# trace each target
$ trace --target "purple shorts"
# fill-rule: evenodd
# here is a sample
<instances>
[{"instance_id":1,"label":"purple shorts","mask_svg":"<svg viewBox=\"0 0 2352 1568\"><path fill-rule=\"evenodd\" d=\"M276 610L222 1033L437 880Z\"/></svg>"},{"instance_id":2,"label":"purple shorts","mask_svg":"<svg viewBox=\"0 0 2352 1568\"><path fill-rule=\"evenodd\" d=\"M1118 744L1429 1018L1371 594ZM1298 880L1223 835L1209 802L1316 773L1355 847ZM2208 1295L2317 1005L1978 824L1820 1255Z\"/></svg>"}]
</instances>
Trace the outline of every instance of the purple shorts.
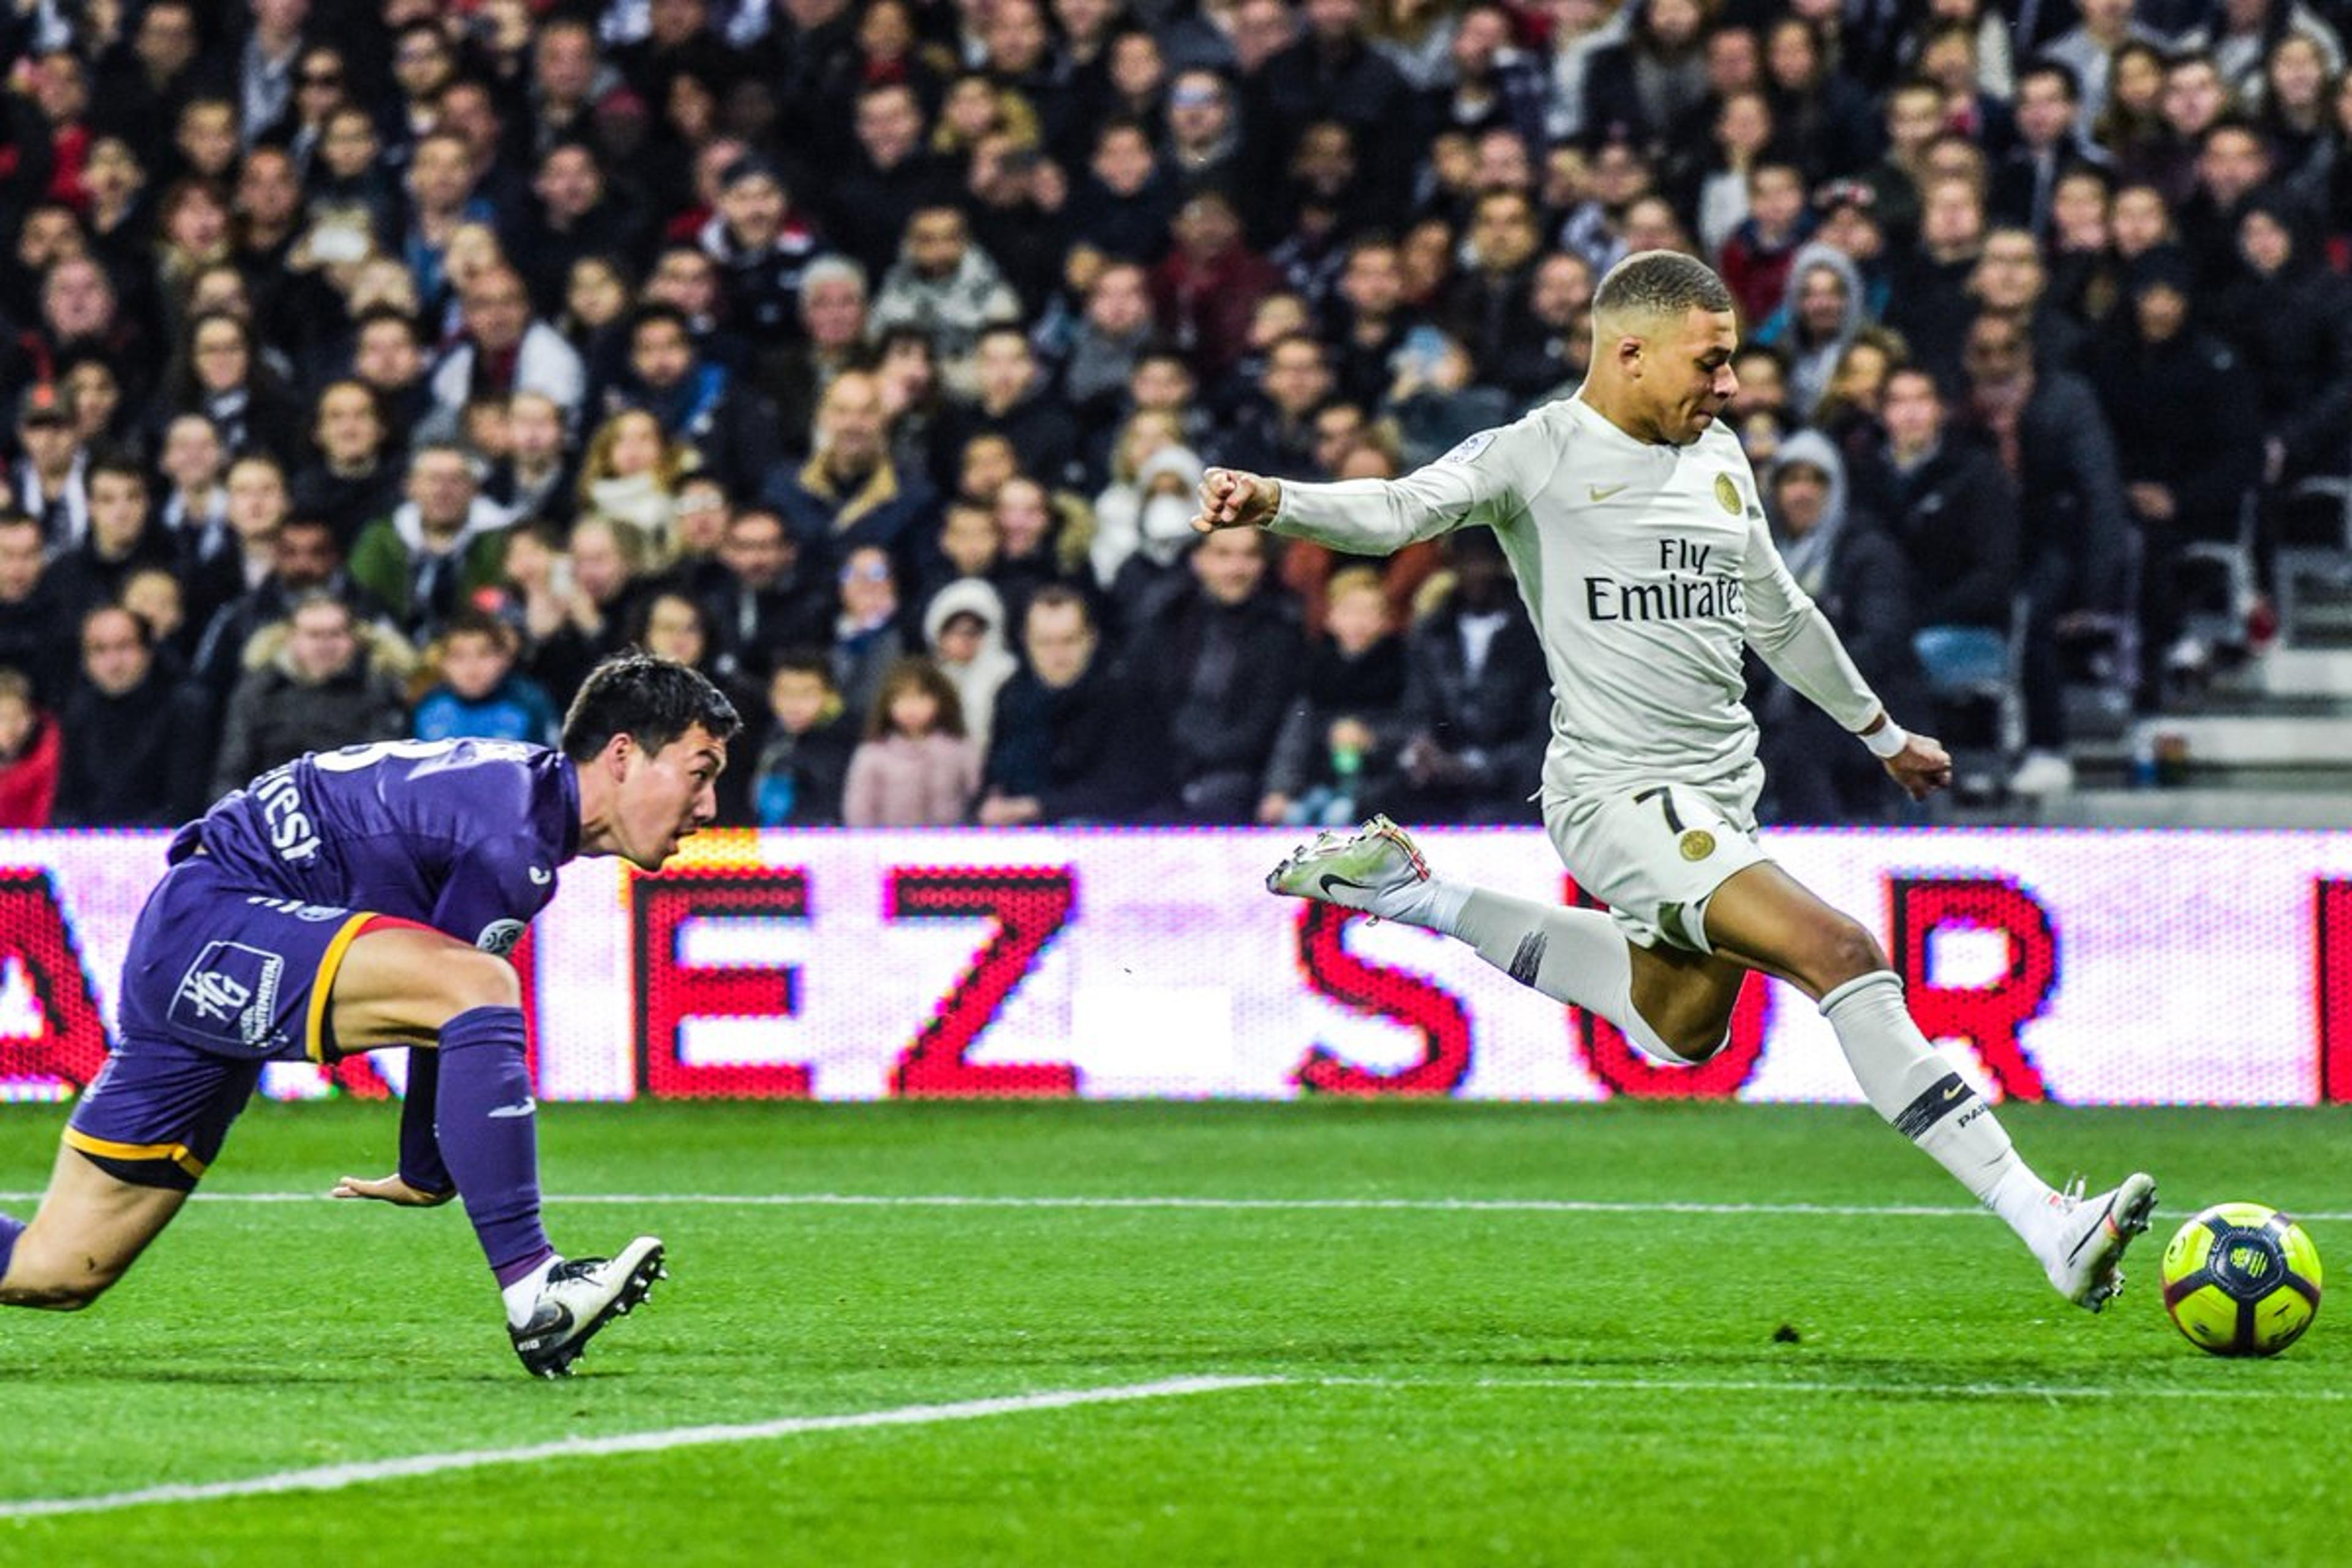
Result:
<instances>
[{"instance_id":1,"label":"purple shorts","mask_svg":"<svg viewBox=\"0 0 2352 1568\"><path fill-rule=\"evenodd\" d=\"M173 866L150 896L136 923L124 966L118 1038L101 1072L81 1096L65 1133L65 1142L125 1182L186 1190L208 1167L269 1060L334 1060L326 1002L350 942L382 916L314 904L236 887L205 856Z\"/></svg>"}]
</instances>

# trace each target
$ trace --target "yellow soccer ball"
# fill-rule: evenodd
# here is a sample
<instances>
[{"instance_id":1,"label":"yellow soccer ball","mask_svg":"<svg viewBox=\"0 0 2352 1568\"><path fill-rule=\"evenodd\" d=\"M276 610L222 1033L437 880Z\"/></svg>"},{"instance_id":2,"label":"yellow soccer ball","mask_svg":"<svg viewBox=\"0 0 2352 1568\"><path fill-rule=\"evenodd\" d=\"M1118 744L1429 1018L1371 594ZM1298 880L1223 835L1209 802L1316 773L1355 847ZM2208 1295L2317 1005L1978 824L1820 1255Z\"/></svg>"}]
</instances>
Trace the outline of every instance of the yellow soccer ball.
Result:
<instances>
[{"instance_id":1,"label":"yellow soccer ball","mask_svg":"<svg viewBox=\"0 0 2352 1568\"><path fill-rule=\"evenodd\" d=\"M2309 1329L2322 1297L2322 1265L2309 1234L2293 1217L2256 1203L2231 1203L2210 1207L2183 1225L2168 1246L2162 1260L2163 1296L2168 1311L2183 1334L2201 1349L2223 1356L2269 1356L2283 1351Z\"/></svg>"}]
</instances>

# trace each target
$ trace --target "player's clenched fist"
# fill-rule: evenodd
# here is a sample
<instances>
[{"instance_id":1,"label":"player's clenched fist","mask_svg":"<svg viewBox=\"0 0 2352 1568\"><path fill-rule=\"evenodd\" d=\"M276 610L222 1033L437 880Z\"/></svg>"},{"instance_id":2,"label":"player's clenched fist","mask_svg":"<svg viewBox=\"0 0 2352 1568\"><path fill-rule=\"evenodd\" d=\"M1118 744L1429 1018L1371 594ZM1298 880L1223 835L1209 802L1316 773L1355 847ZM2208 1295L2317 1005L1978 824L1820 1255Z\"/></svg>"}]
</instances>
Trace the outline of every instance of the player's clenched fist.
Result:
<instances>
[{"instance_id":1,"label":"player's clenched fist","mask_svg":"<svg viewBox=\"0 0 2352 1568\"><path fill-rule=\"evenodd\" d=\"M1914 733L1907 736L1905 749L1885 761L1885 767L1914 801L1924 801L1939 790L1950 786L1953 779L1952 761L1945 748L1933 737Z\"/></svg>"},{"instance_id":2,"label":"player's clenched fist","mask_svg":"<svg viewBox=\"0 0 2352 1568\"><path fill-rule=\"evenodd\" d=\"M1218 529L1262 525L1273 519L1280 501L1279 480L1219 467L1206 469L1199 489L1201 510L1192 521L1194 531L1205 533Z\"/></svg>"}]
</instances>

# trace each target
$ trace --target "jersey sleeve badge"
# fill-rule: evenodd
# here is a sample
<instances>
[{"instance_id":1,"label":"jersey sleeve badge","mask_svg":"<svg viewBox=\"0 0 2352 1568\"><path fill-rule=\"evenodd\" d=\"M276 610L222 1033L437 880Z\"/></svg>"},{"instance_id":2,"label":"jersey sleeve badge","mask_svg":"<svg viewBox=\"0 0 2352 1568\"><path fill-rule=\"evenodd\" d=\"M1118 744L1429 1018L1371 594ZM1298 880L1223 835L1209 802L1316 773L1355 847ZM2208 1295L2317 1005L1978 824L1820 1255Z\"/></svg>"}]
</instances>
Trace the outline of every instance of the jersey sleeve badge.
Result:
<instances>
[{"instance_id":1,"label":"jersey sleeve badge","mask_svg":"<svg viewBox=\"0 0 2352 1568\"><path fill-rule=\"evenodd\" d=\"M1442 463L1468 463L1494 441L1495 431L1487 430L1470 435L1435 460Z\"/></svg>"}]
</instances>

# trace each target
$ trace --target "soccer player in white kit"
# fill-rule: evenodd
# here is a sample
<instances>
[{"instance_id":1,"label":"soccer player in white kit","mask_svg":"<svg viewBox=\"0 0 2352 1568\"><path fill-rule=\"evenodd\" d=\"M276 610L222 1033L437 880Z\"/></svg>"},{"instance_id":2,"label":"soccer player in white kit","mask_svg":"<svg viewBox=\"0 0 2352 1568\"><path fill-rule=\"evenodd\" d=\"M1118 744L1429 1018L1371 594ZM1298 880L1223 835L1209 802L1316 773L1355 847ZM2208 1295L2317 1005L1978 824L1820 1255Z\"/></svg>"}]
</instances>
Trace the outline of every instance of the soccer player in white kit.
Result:
<instances>
[{"instance_id":1,"label":"soccer player in white kit","mask_svg":"<svg viewBox=\"0 0 2352 1568\"><path fill-rule=\"evenodd\" d=\"M1495 530L1545 647L1556 700L1540 795L1548 832L1577 883L1611 906L1607 912L1555 907L1433 877L1409 836L1381 817L1351 837L1324 833L1269 875L1268 889L1431 929L1464 941L1521 984L1607 1018L1648 1053L1669 1062L1701 1062L1721 1048L1746 972L1757 969L1797 985L1822 1006L1870 1104L2011 1226L2065 1298L2095 1312L2120 1289L2125 1247L2147 1226L2157 1192L2144 1173L2097 1196L2052 1190L2018 1155L1990 1109L1930 1045L1906 1009L1900 980L1872 934L1788 876L1756 842L1757 726L1743 703L1742 644L1858 737L1916 800L1950 784L1950 759L1937 742L1895 725L1771 544L1752 468L1717 415L1735 391L1733 300L1716 273L1681 254L1651 250L1622 260L1595 292L1591 368L1576 396L1539 407L1400 479L1306 484L1216 468L1203 476L1199 531L1252 525L1356 553L1381 554L1469 525Z\"/></svg>"}]
</instances>

